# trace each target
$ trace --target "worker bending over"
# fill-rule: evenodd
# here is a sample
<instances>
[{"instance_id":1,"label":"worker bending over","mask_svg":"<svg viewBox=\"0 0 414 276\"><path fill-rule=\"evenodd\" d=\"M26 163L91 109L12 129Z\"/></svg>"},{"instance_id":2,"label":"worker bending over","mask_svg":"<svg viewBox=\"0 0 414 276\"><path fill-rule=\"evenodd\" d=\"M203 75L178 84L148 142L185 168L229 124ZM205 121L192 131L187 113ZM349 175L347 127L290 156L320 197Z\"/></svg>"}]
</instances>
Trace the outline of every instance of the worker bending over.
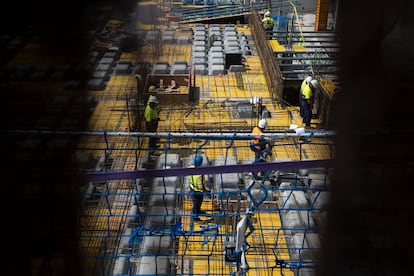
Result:
<instances>
[{"instance_id":1,"label":"worker bending over","mask_svg":"<svg viewBox=\"0 0 414 276\"><path fill-rule=\"evenodd\" d=\"M264 133L265 129L267 126L267 120L265 119L261 119L258 124L258 125L253 128L252 133L253 137L251 145L251 149L255 152L255 158L257 163L260 160L265 160L268 155L272 156L271 150L271 146L269 142L264 138L262 134Z\"/></svg>"}]
</instances>

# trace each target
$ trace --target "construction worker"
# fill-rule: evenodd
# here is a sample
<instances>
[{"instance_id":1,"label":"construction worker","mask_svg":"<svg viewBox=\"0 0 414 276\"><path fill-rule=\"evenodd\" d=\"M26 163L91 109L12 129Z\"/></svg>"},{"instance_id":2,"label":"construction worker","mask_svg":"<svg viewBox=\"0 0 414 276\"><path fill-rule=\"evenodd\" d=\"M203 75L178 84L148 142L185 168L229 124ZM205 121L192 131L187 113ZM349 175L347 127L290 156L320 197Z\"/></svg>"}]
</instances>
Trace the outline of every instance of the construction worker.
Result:
<instances>
[{"instance_id":1,"label":"construction worker","mask_svg":"<svg viewBox=\"0 0 414 276\"><path fill-rule=\"evenodd\" d=\"M195 215L194 220L199 220L198 215L202 214L206 214L205 211L202 211L201 208L203 201L204 196L203 192L207 192L206 185L206 180L204 175L190 175L189 178L191 194L191 196L193 203L193 214ZM202 165L203 161L203 157L199 155L196 155L193 161L193 165L190 166L190 168L200 167Z\"/></svg>"},{"instance_id":2,"label":"construction worker","mask_svg":"<svg viewBox=\"0 0 414 276\"><path fill-rule=\"evenodd\" d=\"M150 94L144 113L145 123L147 133L148 132L156 132L158 127L160 109L158 105L158 100L155 96L151 95ZM157 148L158 147L156 144L158 139L155 137L150 137L149 140L149 147L153 149Z\"/></svg>"},{"instance_id":3,"label":"construction worker","mask_svg":"<svg viewBox=\"0 0 414 276\"><path fill-rule=\"evenodd\" d=\"M267 120L265 119L261 119L258 124L258 125L254 127L252 131L253 137L251 145L251 149L255 152L256 163L260 160L264 160L266 155L265 153L269 150L270 144L266 141L262 135L264 133L265 129L267 126ZM271 155L271 152L268 153Z\"/></svg>"},{"instance_id":4,"label":"construction worker","mask_svg":"<svg viewBox=\"0 0 414 276\"><path fill-rule=\"evenodd\" d=\"M305 85L301 93L301 97L303 117L303 123L305 124L305 128L311 128L312 110L313 109L314 97L318 83L317 79L313 79L308 83L310 84Z\"/></svg>"},{"instance_id":5,"label":"construction worker","mask_svg":"<svg viewBox=\"0 0 414 276\"><path fill-rule=\"evenodd\" d=\"M262 24L266 32L268 32L273 31L273 30L275 23L274 19L270 16L270 12L268 11L266 11L262 20Z\"/></svg>"},{"instance_id":6,"label":"construction worker","mask_svg":"<svg viewBox=\"0 0 414 276\"><path fill-rule=\"evenodd\" d=\"M305 86L309 84L313 78L311 77L313 76L308 76L302 81L299 93L299 99L300 115L302 119L302 123L305 123L304 115L303 111L302 102L302 93Z\"/></svg>"}]
</instances>

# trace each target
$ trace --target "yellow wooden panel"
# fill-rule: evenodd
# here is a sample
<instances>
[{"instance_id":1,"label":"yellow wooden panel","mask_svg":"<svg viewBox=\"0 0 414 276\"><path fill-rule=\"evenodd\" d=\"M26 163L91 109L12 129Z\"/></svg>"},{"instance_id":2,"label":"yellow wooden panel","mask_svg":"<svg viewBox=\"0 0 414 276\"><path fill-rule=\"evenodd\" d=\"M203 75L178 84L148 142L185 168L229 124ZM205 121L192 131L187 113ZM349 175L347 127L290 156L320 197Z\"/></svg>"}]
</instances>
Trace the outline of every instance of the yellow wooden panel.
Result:
<instances>
[{"instance_id":1,"label":"yellow wooden panel","mask_svg":"<svg viewBox=\"0 0 414 276\"><path fill-rule=\"evenodd\" d=\"M298 45L293 45L292 47L295 52L306 52L306 48L304 46Z\"/></svg>"},{"instance_id":2,"label":"yellow wooden panel","mask_svg":"<svg viewBox=\"0 0 414 276\"><path fill-rule=\"evenodd\" d=\"M274 53L275 52L284 52L286 50L284 46L280 45L277 40L268 40L269 43Z\"/></svg>"}]
</instances>

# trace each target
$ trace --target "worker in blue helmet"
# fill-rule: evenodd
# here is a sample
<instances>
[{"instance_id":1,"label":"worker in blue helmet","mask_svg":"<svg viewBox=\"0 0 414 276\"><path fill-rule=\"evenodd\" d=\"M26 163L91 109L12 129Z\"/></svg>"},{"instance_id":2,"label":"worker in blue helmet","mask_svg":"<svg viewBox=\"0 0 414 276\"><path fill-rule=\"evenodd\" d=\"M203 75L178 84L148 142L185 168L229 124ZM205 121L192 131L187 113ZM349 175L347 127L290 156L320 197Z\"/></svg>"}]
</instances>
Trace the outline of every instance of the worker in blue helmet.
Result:
<instances>
[{"instance_id":1,"label":"worker in blue helmet","mask_svg":"<svg viewBox=\"0 0 414 276\"><path fill-rule=\"evenodd\" d=\"M200 174L198 175L190 175L189 178L191 194L191 196L193 203L193 214L195 215L194 220L199 220L201 219L197 216L204 213L205 215L205 211L202 211L201 208L203 202L204 194L207 190L205 184L206 186L206 180L204 175ZM189 167L196 168L194 167L199 167L202 165L203 161L203 157L199 155L197 155L194 159L193 163L194 164Z\"/></svg>"}]
</instances>

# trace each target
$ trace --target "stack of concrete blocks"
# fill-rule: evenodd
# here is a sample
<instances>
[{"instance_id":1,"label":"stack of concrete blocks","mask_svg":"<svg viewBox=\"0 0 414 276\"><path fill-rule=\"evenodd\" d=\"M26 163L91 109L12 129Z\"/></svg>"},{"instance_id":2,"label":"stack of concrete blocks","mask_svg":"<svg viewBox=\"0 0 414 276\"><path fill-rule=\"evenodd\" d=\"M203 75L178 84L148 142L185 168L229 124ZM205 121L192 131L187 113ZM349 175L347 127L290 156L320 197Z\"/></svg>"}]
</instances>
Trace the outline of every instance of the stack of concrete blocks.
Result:
<instances>
[{"instance_id":1,"label":"stack of concrete blocks","mask_svg":"<svg viewBox=\"0 0 414 276\"><path fill-rule=\"evenodd\" d=\"M128 61L122 60L124 61L118 61L115 66L113 74L116 75L128 75L132 74L133 70L132 71L133 66L131 62L132 61Z\"/></svg>"},{"instance_id":2,"label":"stack of concrete blocks","mask_svg":"<svg viewBox=\"0 0 414 276\"><path fill-rule=\"evenodd\" d=\"M239 43L243 56L250 55L251 55L251 48L247 36L242 32L238 34L238 39Z\"/></svg>"},{"instance_id":3,"label":"stack of concrete blocks","mask_svg":"<svg viewBox=\"0 0 414 276\"><path fill-rule=\"evenodd\" d=\"M223 41L222 32L221 28L219 24L210 24L208 28L208 43L209 47L208 48L208 63L207 65L208 75L217 75L224 74L224 54L222 44L223 46ZM217 41L221 41L221 44L218 46L212 46Z\"/></svg>"},{"instance_id":4,"label":"stack of concrete blocks","mask_svg":"<svg viewBox=\"0 0 414 276\"><path fill-rule=\"evenodd\" d=\"M119 50L109 50L105 53L103 55L98 61L92 74L92 76L89 80L87 85L88 89L92 90L101 91L105 89L107 81L108 81L110 76L114 71L114 67L115 67L120 56Z\"/></svg>"},{"instance_id":5,"label":"stack of concrete blocks","mask_svg":"<svg viewBox=\"0 0 414 276\"><path fill-rule=\"evenodd\" d=\"M330 194L329 191L330 179L327 174L322 173L318 172L314 173L312 171L307 175L310 195L310 201L312 209L311 214L312 218L314 219L316 224L319 228L323 228L323 225L325 222L327 214L327 208L329 201Z\"/></svg>"},{"instance_id":6,"label":"stack of concrete blocks","mask_svg":"<svg viewBox=\"0 0 414 276\"><path fill-rule=\"evenodd\" d=\"M173 75L188 74L190 69L188 65L187 61L183 60L181 61L174 61L174 62L171 67L172 68L170 73Z\"/></svg>"},{"instance_id":7,"label":"stack of concrete blocks","mask_svg":"<svg viewBox=\"0 0 414 276\"><path fill-rule=\"evenodd\" d=\"M274 202L275 199L274 194L272 190L272 186L270 181L266 180L267 181L261 180L251 180L246 188L248 187L249 188L250 198L253 202L253 205L259 205L266 202L268 203L270 202Z\"/></svg>"},{"instance_id":8,"label":"stack of concrete blocks","mask_svg":"<svg viewBox=\"0 0 414 276\"><path fill-rule=\"evenodd\" d=\"M311 266L318 261L318 254L320 247L320 227L326 214L326 208L329 201L328 180L327 174L321 170L303 170L298 171L297 178L302 181L295 181L291 178L286 181L282 181L279 185L279 204L282 226L287 237L287 242L291 258L301 263L301 265L298 269L298 275L314 275L314 270ZM283 172L279 172L279 176L284 176ZM292 175L292 172L287 173Z\"/></svg>"},{"instance_id":9,"label":"stack of concrete blocks","mask_svg":"<svg viewBox=\"0 0 414 276\"><path fill-rule=\"evenodd\" d=\"M158 62L154 64L152 68L151 74L156 75L160 75L169 74L170 72L169 65L168 63L164 63Z\"/></svg>"},{"instance_id":10,"label":"stack of concrete blocks","mask_svg":"<svg viewBox=\"0 0 414 276\"><path fill-rule=\"evenodd\" d=\"M224 49L225 53L240 53L240 47L236 28L233 26L228 24L224 29L223 32L223 39Z\"/></svg>"},{"instance_id":11,"label":"stack of concrete blocks","mask_svg":"<svg viewBox=\"0 0 414 276\"><path fill-rule=\"evenodd\" d=\"M310 230L314 228L315 224L313 219L310 215L310 204L306 194L304 190L301 190L285 188L280 193L280 197L279 199L283 225L286 233L294 233L298 232L305 230Z\"/></svg>"},{"instance_id":12,"label":"stack of concrete blocks","mask_svg":"<svg viewBox=\"0 0 414 276\"><path fill-rule=\"evenodd\" d=\"M171 269L172 265L169 256L172 244L172 236L167 233L171 230L176 221L175 211L178 193L177 192L182 181L181 177L175 176L163 177L155 178L153 182L151 194L149 198L148 208L145 212L146 216L144 226L146 228L160 230L158 234L145 236L142 242L141 252L142 256L137 269L137 275L169 275L172 271ZM161 154L156 162L155 169L161 169L165 170L176 167L181 167L181 161L178 154ZM168 234L161 234L163 232Z\"/></svg>"},{"instance_id":13,"label":"stack of concrete blocks","mask_svg":"<svg viewBox=\"0 0 414 276\"><path fill-rule=\"evenodd\" d=\"M290 251L291 259L295 261L301 262L302 266L298 268L298 275L307 275L311 276L316 275L315 273L314 265L320 261L319 254L321 248L320 243L320 239L319 234L310 232L305 232L303 233L297 233L292 236L290 242Z\"/></svg>"},{"instance_id":14,"label":"stack of concrete blocks","mask_svg":"<svg viewBox=\"0 0 414 276\"><path fill-rule=\"evenodd\" d=\"M201 75L205 75L206 73L206 28L204 24L198 23L193 27L192 44L191 66L195 67L194 68L195 74Z\"/></svg>"},{"instance_id":15,"label":"stack of concrete blocks","mask_svg":"<svg viewBox=\"0 0 414 276\"><path fill-rule=\"evenodd\" d=\"M113 275L122 275L128 273L128 260L130 256L131 249L131 245L129 243L133 230L137 227L137 223L138 209L137 205L132 205L129 210L127 217L125 221L125 226L124 231L120 240L118 247L118 252L117 257L114 264L113 271Z\"/></svg>"},{"instance_id":16,"label":"stack of concrete blocks","mask_svg":"<svg viewBox=\"0 0 414 276\"><path fill-rule=\"evenodd\" d=\"M239 185L241 177L238 173L226 173L224 174L218 174L214 175L214 186L215 192L222 193L223 199L237 200L240 194L240 189ZM237 163L236 157L231 155L226 157L224 156L218 156L214 161L214 166L232 165L236 165Z\"/></svg>"}]
</instances>

